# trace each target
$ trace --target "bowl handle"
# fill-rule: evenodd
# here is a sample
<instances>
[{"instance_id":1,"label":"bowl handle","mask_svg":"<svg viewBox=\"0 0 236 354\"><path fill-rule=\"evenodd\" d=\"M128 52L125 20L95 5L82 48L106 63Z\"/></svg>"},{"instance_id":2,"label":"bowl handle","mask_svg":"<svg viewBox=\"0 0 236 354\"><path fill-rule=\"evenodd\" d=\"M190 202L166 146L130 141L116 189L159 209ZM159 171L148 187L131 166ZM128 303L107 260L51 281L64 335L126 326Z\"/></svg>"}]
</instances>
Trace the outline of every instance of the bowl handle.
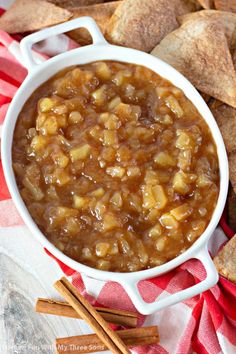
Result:
<instances>
[{"instance_id":1,"label":"bowl handle","mask_svg":"<svg viewBox=\"0 0 236 354\"><path fill-rule=\"evenodd\" d=\"M166 296L161 299L157 299L155 302L149 303L144 301L140 294L137 286L138 282L130 282L128 283L124 282L120 282L124 288L131 299L133 303L139 312L145 315L151 314L168 306L170 306L187 299L197 295L207 290L216 284L219 278L218 273L210 256L206 245L194 258L200 260L204 266L206 271L206 278L202 281L188 288Z\"/></svg>"},{"instance_id":2,"label":"bowl handle","mask_svg":"<svg viewBox=\"0 0 236 354\"><path fill-rule=\"evenodd\" d=\"M33 54L32 50L32 46L36 43L43 40L47 39L49 37L67 32L75 29L82 28L86 28L92 36L93 44L108 44L96 23L91 17L80 17L82 18L75 19L55 26L44 29L27 36L20 41L20 46L22 53L26 66L29 71L33 69L36 66L43 61L41 56Z\"/></svg>"}]
</instances>

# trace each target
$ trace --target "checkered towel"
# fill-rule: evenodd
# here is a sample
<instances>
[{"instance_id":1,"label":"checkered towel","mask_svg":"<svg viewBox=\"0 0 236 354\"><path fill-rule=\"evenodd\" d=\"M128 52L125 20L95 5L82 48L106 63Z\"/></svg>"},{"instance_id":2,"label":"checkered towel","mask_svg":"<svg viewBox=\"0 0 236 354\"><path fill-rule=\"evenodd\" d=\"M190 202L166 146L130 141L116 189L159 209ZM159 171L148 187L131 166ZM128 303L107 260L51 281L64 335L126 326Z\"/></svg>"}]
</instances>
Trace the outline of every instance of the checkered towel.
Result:
<instances>
[{"instance_id":1,"label":"checkered towel","mask_svg":"<svg viewBox=\"0 0 236 354\"><path fill-rule=\"evenodd\" d=\"M160 344L133 348L133 352L141 354L168 353L173 354L206 353L213 354L224 353L231 354L236 353L236 285L221 277L217 285L200 295L149 316L139 316L139 326L158 325L160 333ZM27 70L24 68L19 48L18 37L11 38L7 33L0 30L0 133L7 109L14 95L27 74ZM145 300L149 302L188 287L204 279L205 273L203 265L197 260L190 260L169 273L153 279L141 281L141 292ZM98 281L93 281L93 287L95 291L94 299L86 293L86 287L90 284L79 274L58 261L63 271L72 278L73 283L91 302L109 307L136 311L131 300L119 284L112 282L102 283ZM5 182L0 160L0 227L6 227L13 228L23 223L12 201ZM212 255L216 254L221 245L233 234L222 217L221 226L214 233L209 244L209 249ZM65 36L61 36L53 42L53 46L46 42L38 48L49 55L58 52L58 48L68 50L76 45ZM59 48L55 43L60 43Z\"/></svg>"}]
</instances>

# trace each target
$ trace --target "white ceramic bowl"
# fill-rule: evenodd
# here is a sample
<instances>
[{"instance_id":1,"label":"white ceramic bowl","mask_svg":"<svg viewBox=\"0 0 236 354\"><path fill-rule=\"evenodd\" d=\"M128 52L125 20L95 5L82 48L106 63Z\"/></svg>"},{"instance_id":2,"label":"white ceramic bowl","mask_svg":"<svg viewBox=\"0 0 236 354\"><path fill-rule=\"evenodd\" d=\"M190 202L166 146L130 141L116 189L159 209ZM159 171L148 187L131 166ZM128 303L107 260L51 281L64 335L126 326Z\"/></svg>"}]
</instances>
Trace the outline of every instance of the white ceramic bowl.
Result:
<instances>
[{"instance_id":1,"label":"white ceramic bowl","mask_svg":"<svg viewBox=\"0 0 236 354\"><path fill-rule=\"evenodd\" d=\"M190 82L172 67L153 56L137 50L111 45L107 43L94 21L88 17L84 17L43 30L28 36L21 41L21 48L24 59L29 72L27 77L17 92L8 110L3 129L2 140L2 159L5 176L11 195L20 214L28 227L41 244L66 265L88 277L104 281L111 280L120 283L124 288L130 297L138 311L144 314L149 314L168 306L184 300L205 291L216 283L218 279L218 275L207 249L207 244L220 219L226 200L228 185L228 166L227 157L223 140L217 125L208 107L200 95ZM171 82L182 90L188 98L196 107L210 128L216 144L219 161L220 175L220 191L217 204L208 227L195 243L185 252L169 262L151 269L130 273L118 273L94 269L75 261L65 255L51 243L47 239L39 229L30 215L22 199L17 186L12 166L12 145L14 128L19 114L26 101L37 88L60 70L73 65L84 64L101 60L112 60L137 64L145 66ZM139 293L137 285L138 281L158 276L171 270L191 258L196 258L202 262L206 271L206 278L201 282L191 287L150 303L146 303ZM54 35L81 27L87 28L93 38L93 44L85 47L75 49L52 58L42 63L37 64L31 50L33 44Z\"/></svg>"}]
</instances>

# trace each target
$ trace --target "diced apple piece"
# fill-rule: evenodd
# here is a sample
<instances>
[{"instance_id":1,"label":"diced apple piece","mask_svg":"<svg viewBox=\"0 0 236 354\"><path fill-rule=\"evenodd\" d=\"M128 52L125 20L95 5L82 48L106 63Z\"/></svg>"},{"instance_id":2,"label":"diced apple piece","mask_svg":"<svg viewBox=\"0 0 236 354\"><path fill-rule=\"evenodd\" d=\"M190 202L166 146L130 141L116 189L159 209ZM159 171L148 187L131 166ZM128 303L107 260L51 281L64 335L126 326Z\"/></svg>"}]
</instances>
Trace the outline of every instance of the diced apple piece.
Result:
<instances>
[{"instance_id":1,"label":"diced apple piece","mask_svg":"<svg viewBox=\"0 0 236 354\"><path fill-rule=\"evenodd\" d=\"M91 150L91 146L88 144L84 144L84 145L71 149L69 153L70 155L71 161L74 162L78 160L82 160L86 159L89 155Z\"/></svg>"},{"instance_id":2,"label":"diced apple piece","mask_svg":"<svg viewBox=\"0 0 236 354\"><path fill-rule=\"evenodd\" d=\"M34 151L38 152L39 151L45 148L45 147L47 143L47 139L44 137L40 135L36 135L32 140L30 145Z\"/></svg>"},{"instance_id":3,"label":"diced apple piece","mask_svg":"<svg viewBox=\"0 0 236 354\"><path fill-rule=\"evenodd\" d=\"M91 196L98 198L102 197L105 193L104 189L103 188L99 188L90 193Z\"/></svg>"},{"instance_id":4,"label":"diced apple piece","mask_svg":"<svg viewBox=\"0 0 236 354\"><path fill-rule=\"evenodd\" d=\"M96 125L93 127L92 128L89 133L96 141L102 141L103 136L103 132L101 128L97 125Z\"/></svg>"},{"instance_id":5,"label":"diced apple piece","mask_svg":"<svg viewBox=\"0 0 236 354\"><path fill-rule=\"evenodd\" d=\"M186 171L190 169L192 157L191 151L189 150L182 150L179 152L178 159L178 167L181 169Z\"/></svg>"},{"instance_id":6,"label":"diced apple piece","mask_svg":"<svg viewBox=\"0 0 236 354\"><path fill-rule=\"evenodd\" d=\"M118 149L116 154L117 156L117 161L120 162L124 162L129 161L132 157L132 155L131 151L128 147L123 145L124 146L122 146Z\"/></svg>"},{"instance_id":7,"label":"diced apple piece","mask_svg":"<svg viewBox=\"0 0 236 354\"><path fill-rule=\"evenodd\" d=\"M146 209L150 209L155 207L156 205L156 200L153 194L152 186L150 185L144 185L140 188L142 189L143 201L143 207Z\"/></svg>"},{"instance_id":8,"label":"diced apple piece","mask_svg":"<svg viewBox=\"0 0 236 354\"><path fill-rule=\"evenodd\" d=\"M106 169L106 173L112 176L113 177L121 178L123 177L125 173L125 169L123 167L117 166L111 166L113 167L109 167Z\"/></svg>"},{"instance_id":9,"label":"diced apple piece","mask_svg":"<svg viewBox=\"0 0 236 354\"><path fill-rule=\"evenodd\" d=\"M115 192L111 198L110 201L115 207L120 208L122 207L123 203L122 197L120 192Z\"/></svg>"},{"instance_id":10,"label":"diced apple piece","mask_svg":"<svg viewBox=\"0 0 236 354\"><path fill-rule=\"evenodd\" d=\"M197 179L196 186L197 184L197 187L201 188L205 188L210 186L212 183L212 181L203 173L199 175Z\"/></svg>"},{"instance_id":11,"label":"diced apple piece","mask_svg":"<svg viewBox=\"0 0 236 354\"><path fill-rule=\"evenodd\" d=\"M150 229L148 233L149 237L153 238L154 239L158 237L162 234L162 228L160 224L158 223Z\"/></svg>"},{"instance_id":12,"label":"diced apple piece","mask_svg":"<svg viewBox=\"0 0 236 354\"><path fill-rule=\"evenodd\" d=\"M92 260L93 258L92 252L91 252L90 248L86 247L85 246L82 250L82 259L87 260Z\"/></svg>"},{"instance_id":13,"label":"diced apple piece","mask_svg":"<svg viewBox=\"0 0 236 354\"><path fill-rule=\"evenodd\" d=\"M56 216L60 218L64 218L77 216L78 212L75 209L62 206L60 206L56 208Z\"/></svg>"},{"instance_id":14,"label":"diced apple piece","mask_svg":"<svg viewBox=\"0 0 236 354\"><path fill-rule=\"evenodd\" d=\"M180 118L182 117L184 113L183 110L178 101L173 95L168 96L165 100L166 104L177 117Z\"/></svg>"},{"instance_id":15,"label":"diced apple piece","mask_svg":"<svg viewBox=\"0 0 236 354\"><path fill-rule=\"evenodd\" d=\"M158 221L158 220L160 216L160 212L159 210L154 208L153 210L152 208L146 217L147 220L152 223Z\"/></svg>"},{"instance_id":16,"label":"diced apple piece","mask_svg":"<svg viewBox=\"0 0 236 354\"><path fill-rule=\"evenodd\" d=\"M52 153L52 155L51 155L54 162L57 166L61 168L65 168L68 164L69 163L69 159L66 155L61 152L56 152L58 153Z\"/></svg>"},{"instance_id":17,"label":"diced apple piece","mask_svg":"<svg viewBox=\"0 0 236 354\"><path fill-rule=\"evenodd\" d=\"M73 198L73 203L75 208L78 209L83 209L87 207L88 205L88 198L79 196L78 195L74 195Z\"/></svg>"},{"instance_id":18,"label":"diced apple piece","mask_svg":"<svg viewBox=\"0 0 236 354\"><path fill-rule=\"evenodd\" d=\"M169 213L167 213L163 214L160 218L160 222L162 226L168 229L177 229L179 225L178 221Z\"/></svg>"},{"instance_id":19,"label":"diced apple piece","mask_svg":"<svg viewBox=\"0 0 236 354\"><path fill-rule=\"evenodd\" d=\"M105 102L106 98L106 92L105 94L106 89L106 85L104 85L102 86L92 93L91 96L93 97L94 101L95 104L97 105L101 105Z\"/></svg>"},{"instance_id":20,"label":"diced apple piece","mask_svg":"<svg viewBox=\"0 0 236 354\"><path fill-rule=\"evenodd\" d=\"M170 211L171 215L173 215L174 216L176 220L181 221L187 219L190 214L191 216L192 211L193 211L191 207L186 203L183 204L175 208Z\"/></svg>"},{"instance_id":21,"label":"diced apple piece","mask_svg":"<svg viewBox=\"0 0 236 354\"><path fill-rule=\"evenodd\" d=\"M101 158L105 160L105 161L112 162L115 160L115 154L116 154L115 150L111 147L104 147L101 154Z\"/></svg>"},{"instance_id":22,"label":"diced apple piece","mask_svg":"<svg viewBox=\"0 0 236 354\"><path fill-rule=\"evenodd\" d=\"M106 113L101 113L99 119L99 123L102 123L106 129L110 130L114 130L119 128L121 124L119 121L118 117L114 114Z\"/></svg>"},{"instance_id":23,"label":"diced apple piece","mask_svg":"<svg viewBox=\"0 0 236 354\"><path fill-rule=\"evenodd\" d=\"M54 172L54 176L56 183L60 186L62 186L70 182L71 179L68 173L68 172L63 169L59 168L57 168Z\"/></svg>"},{"instance_id":24,"label":"diced apple piece","mask_svg":"<svg viewBox=\"0 0 236 354\"><path fill-rule=\"evenodd\" d=\"M117 145L118 141L118 139L116 131L112 130L105 130L103 134L103 144L106 146L112 146Z\"/></svg>"},{"instance_id":25,"label":"diced apple piece","mask_svg":"<svg viewBox=\"0 0 236 354\"><path fill-rule=\"evenodd\" d=\"M104 62L99 62L93 65L97 66L96 67L96 74L99 79L104 80L109 80L111 77L111 71L108 65Z\"/></svg>"},{"instance_id":26,"label":"diced apple piece","mask_svg":"<svg viewBox=\"0 0 236 354\"><path fill-rule=\"evenodd\" d=\"M113 229L121 227L121 225L119 221L115 216L115 215L111 213L108 213L104 215L103 222L103 229L105 232L108 231L113 230Z\"/></svg>"},{"instance_id":27,"label":"diced apple piece","mask_svg":"<svg viewBox=\"0 0 236 354\"><path fill-rule=\"evenodd\" d=\"M68 112L68 109L66 105L64 104L60 104L62 105L55 106L53 110L53 112L60 115L65 114L69 113Z\"/></svg>"},{"instance_id":28,"label":"diced apple piece","mask_svg":"<svg viewBox=\"0 0 236 354\"><path fill-rule=\"evenodd\" d=\"M127 78L132 76L132 75L131 71L125 70L120 70L115 76L112 81L118 86L121 86L124 82L126 77Z\"/></svg>"},{"instance_id":29,"label":"diced apple piece","mask_svg":"<svg viewBox=\"0 0 236 354\"><path fill-rule=\"evenodd\" d=\"M139 167L128 167L127 170L127 175L130 177L136 177L141 175L141 172Z\"/></svg>"},{"instance_id":30,"label":"diced apple piece","mask_svg":"<svg viewBox=\"0 0 236 354\"><path fill-rule=\"evenodd\" d=\"M184 195L188 193L190 188L186 181L187 181L187 177L185 173L181 171L180 171L176 173L173 179L173 189L178 193Z\"/></svg>"},{"instance_id":31,"label":"diced apple piece","mask_svg":"<svg viewBox=\"0 0 236 354\"><path fill-rule=\"evenodd\" d=\"M157 172L156 172L152 170L147 170L145 174L145 178L144 179L145 183L151 185L155 185L159 183L159 180Z\"/></svg>"},{"instance_id":32,"label":"diced apple piece","mask_svg":"<svg viewBox=\"0 0 236 354\"><path fill-rule=\"evenodd\" d=\"M64 230L72 235L75 235L79 233L80 229L80 224L79 220L75 217L68 217L66 221L66 223L64 227Z\"/></svg>"},{"instance_id":33,"label":"diced apple piece","mask_svg":"<svg viewBox=\"0 0 236 354\"><path fill-rule=\"evenodd\" d=\"M143 240L138 239L136 242L137 251L137 255L139 259L139 260L143 265L147 264L149 257L146 250L144 245L142 241Z\"/></svg>"},{"instance_id":34,"label":"diced apple piece","mask_svg":"<svg viewBox=\"0 0 236 354\"><path fill-rule=\"evenodd\" d=\"M132 113L132 109L131 105L127 104L121 102L116 106L114 110L116 115L123 121L129 121L131 117Z\"/></svg>"},{"instance_id":35,"label":"diced apple piece","mask_svg":"<svg viewBox=\"0 0 236 354\"><path fill-rule=\"evenodd\" d=\"M164 251L165 248L168 242L167 236L164 236L160 237L157 239L155 244L157 251L161 252Z\"/></svg>"},{"instance_id":36,"label":"diced apple piece","mask_svg":"<svg viewBox=\"0 0 236 354\"><path fill-rule=\"evenodd\" d=\"M69 116L68 120L70 124L75 124L83 122L84 119L83 118L81 114L79 113L81 112L76 111L72 111L69 115Z\"/></svg>"},{"instance_id":37,"label":"diced apple piece","mask_svg":"<svg viewBox=\"0 0 236 354\"><path fill-rule=\"evenodd\" d=\"M157 186L152 186L152 192L154 196L156 203L155 202L155 207L158 209L163 209L166 205L168 201L168 200L165 193L163 186L159 185L155 185Z\"/></svg>"},{"instance_id":38,"label":"diced apple piece","mask_svg":"<svg viewBox=\"0 0 236 354\"><path fill-rule=\"evenodd\" d=\"M129 199L129 203L132 209L140 213L142 212L142 201L140 197L136 194L132 193L130 193L128 199Z\"/></svg>"},{"instance_id":39,"label":"diced apple piece","mask_svg":"<svg viewBox=\"0 0 236 354\"><path fill-rule=\"evenodd\" d=\"M185 131L182 131L181 130L177 131L177 133L178 136L175 145L178 149L182 149L185 150L194 148L194 144L190 134Z\"/></svg>"},{"instance_id":40,"label":"diced apple piece","mask_svg":"<svg viewBox=\"0 0 236 354\"><path fill-rule=\"evenodd\" d=\"M129 252L130 252L130 247L129 243L125 240L123 239L119 239L118 244L119 242L119 248L121 253L126 254Z\"/></svg>"},{"instance_id":41,"label":"diced apple piece","mask_svg":"<svg viewBox=\"0 0 236 354\"><path fill-rule=\"evenodd\" d=\"M109 251L110 256L111 255L115 255L119 254L119 252L118 243L116 242L114 242L111 247Z\"/></svg>"},{"instance_id":42,"label":"diced apple piece","mask_svg":"<svg viewBox=\"0 0 236 354\"><path fill-rule=\"evenodd\" d=\"M204 231L206 227L206 222L202 220L196 220L191 222L193 223L191 224L194 231L198 231L200 235L201 234L204 232Z\"/></svg>"},{"instance_id":43,"label":"diced apple piece","mask_svg":"<svg viewBox=\"0 0 236 354\"><path fill-rule=\"evenodd\" d=\"M166 97L168 94L169 96L170 88L166 86L167 87L157 87L156 90L157 97L160 98Z\"/></svg>"},{"instance_id":44,"label":"diced apple piece","mask_svg":"<svg viewBox=\"0 0 236 354\"><path fill-rule=\"evenodd\" d=\"M54 116L49 116L45 121L43 125L40 129L40 130L43 135L48 135L46 134L52 135L57 133L59 127L58 124L57 118Z\"/></svg>"},{"instance_id":45,"label":"diced apple piece","mask_svg":"<svg viewBox=\"0 0 236 354\"><path fill-rule=\"evenodd\" d=\"M47 98L42 98L39 102L39 110L42 112L48 112L53 108L55 104L55 100L45 97Z\"/></svg>"},{"instance_id":46,"label":"diced apple piece","mask_svg":"<svg viewBox=\"0 0 236 354\"><path fill-rule=\"evenodd\" d=\"M100 242L96 244L95 248L95 252L98 258L99 257L106 257L110 248L110 244L106 242Z\"/></svg>"},{"instance_id":47,"label":"diced apple piece","mask_svg":"<svg viewBox=\"0 0 236 354\"><path fill-rule=\"evenodd\" d=\"M167 153L165 152L158 152L154 157L154 162L160 167L166 167L170 166L172 167L176 165L176 163L173 157Z\"/></svg>"},{"instance_id":48,"label":"diced apple piece","mask_svg":"<svg viewBox=\"0 0 236 354\"><path fill-rule=\"evenodd\" d=\"M110 269L111 265L110 261L101 259L101 261L100 259L97 263L97 267L95 267L101 270L108 271Z\"/></svg>"},{"instance_id":49,"label":"diced apple piece","mask_svg":"<svg viewBox=\"0 0 236 354\"><path fill-rule=\"evenodd\" d=\"M108 109L111 110L112 110L121 103L121 100L119 96L117 96L111 100L108 105Z\"/></svg>"}]
</instances>

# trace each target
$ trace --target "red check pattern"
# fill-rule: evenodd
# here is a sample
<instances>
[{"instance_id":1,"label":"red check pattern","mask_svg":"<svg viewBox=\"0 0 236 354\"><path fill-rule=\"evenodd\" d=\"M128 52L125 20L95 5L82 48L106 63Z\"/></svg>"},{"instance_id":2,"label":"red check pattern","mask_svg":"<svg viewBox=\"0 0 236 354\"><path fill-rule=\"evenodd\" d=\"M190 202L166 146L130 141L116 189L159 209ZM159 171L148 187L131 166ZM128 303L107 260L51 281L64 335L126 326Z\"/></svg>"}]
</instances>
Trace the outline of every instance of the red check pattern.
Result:
<instances>
[{"instance_id":1,"label":"red check pattern","mask_svg":"<svg viewBox=\"0 0 236 354\"><path fill-rule=\"evenodd\" d=\"M139 326L158 324L160 332L160 344L150 346L133 348L134 353L141 354L152 354L156 353L165 354L188 354L193 352L203 354L236 353L236 285L221 277L217 285L200 295L149 316L139 316ZM140 283L140 291L147 302L155 301L157 297L173 293L201 281L205 276L205 270L202 264L196 260L190 260L167 274ZM0 53L0 132L8 106L27 73L26 69L19 63L12 53L11 44L18 45L15 40L1 30L0 32ZM85 284L79 274L57 260L64 273L72 277L73 284L94 303L124 309L135 310L131 300L119 284L112 282L108 282L101 286L96 299L86 294ZM0 228L13 228L23 224L23 222L15 208L5 182L1 162L0 160ZM219 249L223 242L233 235L233 231L227 226L226 218L222 217L221 226L224 232L220 228L216 230L210 242L209 248L212 253ZM74 46L68 40L68 49Z\"/></svg>"}]
</instances>

